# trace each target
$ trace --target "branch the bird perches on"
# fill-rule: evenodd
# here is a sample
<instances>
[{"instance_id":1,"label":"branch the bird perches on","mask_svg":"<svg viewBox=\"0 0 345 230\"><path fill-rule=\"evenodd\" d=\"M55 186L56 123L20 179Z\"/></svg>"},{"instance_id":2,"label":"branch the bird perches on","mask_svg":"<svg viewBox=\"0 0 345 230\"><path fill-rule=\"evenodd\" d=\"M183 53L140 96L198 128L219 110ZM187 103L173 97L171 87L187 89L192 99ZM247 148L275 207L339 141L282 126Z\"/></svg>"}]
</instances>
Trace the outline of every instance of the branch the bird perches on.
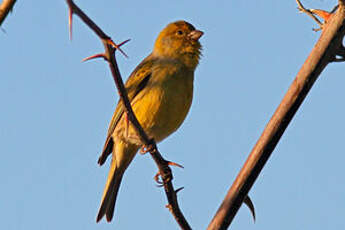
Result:
<instances>
[{"instance_id":1,"label":"branch the bird perches on","mask_svg":"<svg viewBox=\"0 0 345 230\"><path fill-rule=\"evenodd\" d=\"M191 229L191 228L180 210L177 199L177 193L172 184L172 180L173 178L171 170L169 166L169 161L166 161L159 152L154 140L149 138L143 129L132 110L128 97L117 63L115 56L115 51L118 50L125 55L119 47L128 41L127 40L118 45L113 42L111 38L102 31L72 0L66 0L69 7L69 21L70 35L72 38L72 20L73 14L78 15L83 21L101 40L104 46L105 52L87 58L84 60L89 60L95 58L104 58L108 63L121 99L124 104L128 119L133 125L141 140L147 148L158 167L160 176L162 177L163 185L169 203L167 206L173 215L175 219L181 228L182 229Z\"/></svg>"}]
</instances>

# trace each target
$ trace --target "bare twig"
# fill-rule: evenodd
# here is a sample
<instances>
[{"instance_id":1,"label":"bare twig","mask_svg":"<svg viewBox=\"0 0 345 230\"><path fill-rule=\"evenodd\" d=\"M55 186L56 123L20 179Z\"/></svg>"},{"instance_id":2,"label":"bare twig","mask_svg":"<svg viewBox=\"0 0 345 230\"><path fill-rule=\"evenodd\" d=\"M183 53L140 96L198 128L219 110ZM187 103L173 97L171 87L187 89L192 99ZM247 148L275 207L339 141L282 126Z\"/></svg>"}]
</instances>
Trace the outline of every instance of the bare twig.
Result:
<instances>
[{"instance_id":1,"label":"bare twig","mask_svg":"<svg viewBox=\"0 0 345 230\"><path fill-rule=\"evenodd\" d=\"M305 13L313 19L320 27L315 29L315 28L312 30L317 31L322 30L323 24L310 10L305 8L302 3L298 0L296 0L296 1L298 5L298 10L304 13Z\"/></svg>"},{"instance_id":2,"label":"bare twig","mask_svg":"<svg viewBox=\"0 0 345 230\"><path fill-rule=\"evenodd\" d=\"M223 229L227 229L237 212L242 203L277 144L282 135L314 83L325 67L332 61L332 57L339 52L345 33L345 8L344 4L345 0L339 0L339 8L324 26L323 31L320 38L307 59L301 68L286 94L264 130L261 136L252 150L248 158L233 184L229 190L225 198L213 219L208 227L209 230Z\"/></svg>"},{"instance_id":3,"label":"bare twig","mask_svg":"<svg viewBox=\"0 0 345 230\"><path fill-rule=\"evenodd\" d=\"M332 15L332 13L324 10L318 9L309 9L309 11L318 16L322 18L324 21L326 23Z\"/></svg>"},{"instance_id":4,"label":"bare twig","mask_svg":"<svg viewBox=\"0 0 345 230\"><path fill-rule=\"evenodd\" d=\"M1 4L0 5L0 26L1 26L4 20L8 14L13 8L14 4L15 4L16 0L3 0Z\"/></svg>"},{"instance_id":5,"label":"bare twig","mask_svg":"<svg viewBox=\"0 0 345 230\"><path fill-rule=\"evenodd\" d=\"M162 157L157 148L155 141L149 138L145 132L134 114L119 70L115 56L116 49L121 51L120 46L128 41L126 41L117 46L110 37L103 32L72 0L66 0L69 7L70 31L72 24L72 18L73 14L78 15L90 29L96 33L103 43L105 50L104 54L98 54L86 59L103 57L108 62L121 99L123 101L128 118L133 125L144 145L149 146L151 156L157 164L163 183L166 195L169 203L167 206L173 215L175 219L181 228L182 229L191 229L191 228L180 210L177 200L176 192L172 184L173 175L169 166L168 167L169 162Z\"/></svg>"}]
</instances>

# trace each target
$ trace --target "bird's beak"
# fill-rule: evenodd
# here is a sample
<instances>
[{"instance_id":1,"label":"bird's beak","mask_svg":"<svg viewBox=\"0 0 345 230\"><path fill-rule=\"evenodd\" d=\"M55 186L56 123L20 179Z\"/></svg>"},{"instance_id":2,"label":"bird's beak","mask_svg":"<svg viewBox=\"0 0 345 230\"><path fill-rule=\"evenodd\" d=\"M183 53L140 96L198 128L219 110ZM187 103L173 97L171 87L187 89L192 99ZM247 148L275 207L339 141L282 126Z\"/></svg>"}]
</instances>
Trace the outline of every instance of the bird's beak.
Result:
<instances>
[{"instance_id":1,"label":"bird's beak","mask_svg":"<svg viewBox=\"0 0 345 230\"><path fill-rule=\"evenodd\" d=\"M199 30L194 30L188 34L189 38L195 41L198 41L200 37L205 33Z\"/></svg>"}]
</instances>

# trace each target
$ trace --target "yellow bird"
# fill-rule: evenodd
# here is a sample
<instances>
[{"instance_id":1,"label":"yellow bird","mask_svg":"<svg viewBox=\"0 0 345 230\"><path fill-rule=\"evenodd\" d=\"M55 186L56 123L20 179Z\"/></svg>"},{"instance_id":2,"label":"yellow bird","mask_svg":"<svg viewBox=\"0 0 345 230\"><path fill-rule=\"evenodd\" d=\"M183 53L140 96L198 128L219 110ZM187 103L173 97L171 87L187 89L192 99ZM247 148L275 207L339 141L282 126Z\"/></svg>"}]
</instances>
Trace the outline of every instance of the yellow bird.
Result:
<instances>
[{"instance_id":1,"label":"yellow bird","mask_svg":"<svg viewBox=\"0 0 345 230\"><path fill-rule=\"evenodd\" d=\"M202 31L196 30L194 26L185 21L176 21L166 26L160 33L155 43L152 53L141 62L132 73L128 79L125 85L133 110L143 128L150 138L154 138L158 142L162 140L178 129L184 120L191 106L193 95L193 88L194 72L198 64L201 53L201 46L198 40L203 35ZM109 126L107 137L102 153L98 161L99 165L103 165L108 155L112 154L112 160L102 199L101 204L97 218L97 222L101 220L105 214L108 222L112 221L116 199L122 178L124 173L139 149L143 144L140 140L131 124L129 124L125 114L124 105L120 99L116 108Z\"/></svg>"}]
</instances>

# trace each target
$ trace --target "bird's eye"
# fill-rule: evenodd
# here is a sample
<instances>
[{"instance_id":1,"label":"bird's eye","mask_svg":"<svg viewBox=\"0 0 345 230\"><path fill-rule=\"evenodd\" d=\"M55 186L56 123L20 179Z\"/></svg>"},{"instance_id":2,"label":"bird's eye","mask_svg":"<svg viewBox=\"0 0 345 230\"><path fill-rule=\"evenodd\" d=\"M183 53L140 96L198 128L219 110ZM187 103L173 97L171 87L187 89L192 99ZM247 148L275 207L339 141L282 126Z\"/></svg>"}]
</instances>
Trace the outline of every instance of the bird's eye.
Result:
<instances>
[{"instance_id":1,"label":"bird's eye","mask_svg":"<svg viewBox=\"0 0 345 230\"><path fill-rule=\"evenodd\" d=\"M178 35L183 35L183 31L179 30L177 32Z\"/></svg>"}]
</instances>

